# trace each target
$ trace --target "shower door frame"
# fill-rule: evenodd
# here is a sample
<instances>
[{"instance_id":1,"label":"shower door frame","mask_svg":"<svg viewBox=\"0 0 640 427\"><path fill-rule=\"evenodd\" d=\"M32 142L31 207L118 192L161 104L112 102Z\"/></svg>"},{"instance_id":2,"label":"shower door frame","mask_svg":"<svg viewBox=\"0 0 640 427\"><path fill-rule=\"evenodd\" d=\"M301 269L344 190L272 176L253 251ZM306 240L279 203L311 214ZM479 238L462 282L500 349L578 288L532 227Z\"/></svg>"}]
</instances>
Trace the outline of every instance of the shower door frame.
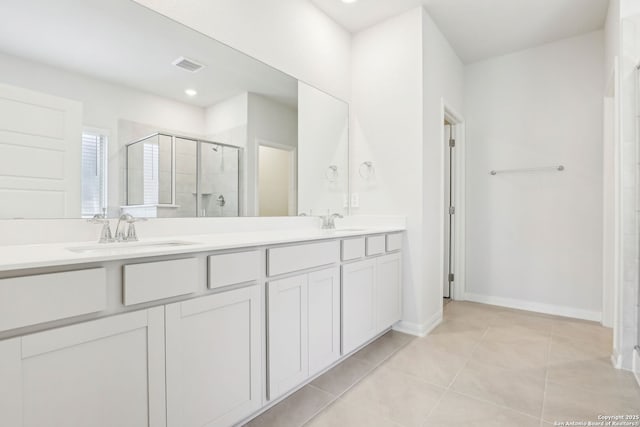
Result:
<instances>
[{"instance_id":1,"label":"shower door frame","mask_svg":"<svg viewBox=\"0 0 640 427\"><path fill-rule=\"evenodd\" d=\"M243 206L243 180L242 178L244 169L243 162L244 148L228 144L203 139L164 132L156 132L126 144L125 149L125 174L126 202L127 206L136 206L134 205L129 205L129 191L128 187L129 179L129 156L128 151L129 147L135 144L143 142L148 139L159 136L163 136L171 138L171 154L172 158L171 163L171 204L158 204L158 206L176 206L176 139L181 139L196 142L196 193L195 214L193 217L200 218L200 210L201 198L200 183L201 161L200 151L202 143L213 144L222 147L228 147L238 150L238 176L237 213L236 217L240 218Z\"/></svg>"}]
</instances>

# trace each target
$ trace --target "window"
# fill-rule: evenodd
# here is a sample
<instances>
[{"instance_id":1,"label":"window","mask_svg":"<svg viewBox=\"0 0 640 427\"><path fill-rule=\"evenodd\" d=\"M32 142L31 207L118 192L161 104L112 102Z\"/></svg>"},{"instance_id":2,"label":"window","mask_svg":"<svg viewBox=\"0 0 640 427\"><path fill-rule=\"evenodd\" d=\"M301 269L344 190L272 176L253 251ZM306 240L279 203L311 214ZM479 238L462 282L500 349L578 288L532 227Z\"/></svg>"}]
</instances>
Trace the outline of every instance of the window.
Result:
<instances>
[{"instance_id":1,"label":"window","mask_svg":"<svg viewBox=\"0 0 640 427\"><path fill-rule=\"evenodd\" d=\"M159 203L159 147L158 143L144 143L143 149L144 197L144 205L155 205Z\"/></svg>"},{"instance_id":2,"label":"window","mask_svg":"<svg viewBox=\"0 0 640 427\"><path fill-rule=\"evenodd\" d=\"M82 217L89 218L97 214L102 214L106 213L106 189L107 137L99 132L85 131L82 135L82 177L81 188L82 198L81 213Z\"/></svg>"}]
</instances>

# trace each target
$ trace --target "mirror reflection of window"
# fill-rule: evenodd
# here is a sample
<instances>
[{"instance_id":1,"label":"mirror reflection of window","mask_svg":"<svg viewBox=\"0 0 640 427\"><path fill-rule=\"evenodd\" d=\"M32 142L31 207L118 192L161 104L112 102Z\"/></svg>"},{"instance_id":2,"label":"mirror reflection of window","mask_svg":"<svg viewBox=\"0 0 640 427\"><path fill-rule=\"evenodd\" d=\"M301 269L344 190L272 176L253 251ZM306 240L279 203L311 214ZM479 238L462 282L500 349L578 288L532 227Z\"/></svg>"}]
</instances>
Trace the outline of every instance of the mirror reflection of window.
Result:
<instances>
[{"instance_id":1,"label":"mirror reflection of window","mask_svg":"<svg viewBox=\"0 0 640 427\"><path fill-rule=\"evenodd\" d=\"M155 205L159 203L159 146L155 143L144 143L143 158L144 205Z\"/></svg>"},{"instance_id":2,"label":"mirror reflection of window","mask_svg":"<svg viewBox=\"0 0 640 427\"><path fill-rule=\"evenodd\" d=\"M81 211L82 217L89 218L97 214L105 214L107 205L106 196L106 181L107 137L99 132L89 131L85 131L82 135L82 147L81 158L82 162L81 183L82 198L81 201Z\"/></svg>"}]
</instances>

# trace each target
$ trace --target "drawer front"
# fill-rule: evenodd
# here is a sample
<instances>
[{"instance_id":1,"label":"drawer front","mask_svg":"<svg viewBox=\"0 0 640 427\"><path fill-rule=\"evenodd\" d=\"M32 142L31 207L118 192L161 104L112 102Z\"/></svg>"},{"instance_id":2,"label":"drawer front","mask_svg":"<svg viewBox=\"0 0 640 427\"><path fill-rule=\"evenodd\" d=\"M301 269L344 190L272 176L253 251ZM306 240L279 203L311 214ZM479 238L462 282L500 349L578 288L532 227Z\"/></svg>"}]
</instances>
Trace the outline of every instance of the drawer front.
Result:
<instances>
[{"instance_id":1,"label":"drawer front","mask_svg":"<svg viewBox=\"0 0 640 427\"><path fill-rule=\"evenodd\" d=\"M260 276L260 251L252 251L248 252L243 252L226 254L209 256L208 260L209 268L209 275L208 285L210 289L257 280Z\"/></svg>"},{"instance_id":2,"label":"drawer front","mask_svg":"<svg viewBox=\"0 0 640 427\"><path fill-rule=\"evenodd\" d=\"M307 244L268 249L268 275L271 276L292 272L339 262L340 256L340 244L338 240L334 241Z\"/></svg>"},{"instance_id":3,"label":"drawer front","mask_svg":"<svg viewBox=\"0 0 640 427\"><path fill-rule=\"evenodd\" d=\"M123 302L126 306L193 293L198 289L198 264L196 258L185 259L128 265L124 266Z\"/></svg>"},{"instance_id":4,"label":"drawer front","mask_svg":"<svg viewBox=\"0 0 640 427\"><path fill-rule=\"evenodd\" d=\"M365 237L359 237L361 238L347 239L341 241L342 246L341 257L343 261L352 260L361 258L365 256Z\"/></svg>"},{"instance_id":5,"label":"drawer front","mask_svg":"<svg viewBox=\"0 0 640 427\"><path fill-rule=\"evenodd\" d=\"M389 252L396 251L402 249L402 240L403 238L402 233L396 233L392 234L388 234L386 237L386 251Z\"/></svg>"},{"instance_id":6,"label":"drawer front","mask_svg":"<svg viewBox=\"0 0 640 427\"><path fill-rule=\"evenodd\" d=\"M368 256L382 254L386 252L385 236L374 236L366 238L366 255Z\"/></svg>"},{"instance_id":7,"label":"drawer front","mask_svg":"<svg viewBox=\"0 0 640 427\"><path fill-rule=\"evenodd\" d=\"M106 272L104 268L91 269L4 279L0 280L0 331L96 312L106 309Z\"/></svg>"}]
</instances>

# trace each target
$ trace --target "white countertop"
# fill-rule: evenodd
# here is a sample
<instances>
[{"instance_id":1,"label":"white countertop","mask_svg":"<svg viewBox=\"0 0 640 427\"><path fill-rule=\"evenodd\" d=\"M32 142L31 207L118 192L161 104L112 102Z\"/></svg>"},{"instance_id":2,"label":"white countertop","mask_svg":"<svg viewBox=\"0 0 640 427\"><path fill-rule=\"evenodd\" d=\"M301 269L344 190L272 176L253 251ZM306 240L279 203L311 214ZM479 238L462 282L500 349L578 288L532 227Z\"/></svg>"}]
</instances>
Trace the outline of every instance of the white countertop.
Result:
<instances>
[{"instance_id":1,"label":"white countertop","mask_svg":"<svg viewBox=\"0 0 640 427\"><path fill-rule=\"evenodd\" d=\"M120 260L138 258L203 252L300 242L342 238L363 235L404 231L404 228L394 227L364 227L356 229L335 230L303 229L289 230L285 229L254 232L240 232L174 236L148 239L141 238L140 242L124 243L113 243L100 245L96 242L67 242L63 243L5 246L0 246L0 271L5 271ZM146 246L144 245L162 242L179 242L184 244L173 246ZM97 248L87 252L76 252L84 248Z\"/></svg>"}]
</instances>

